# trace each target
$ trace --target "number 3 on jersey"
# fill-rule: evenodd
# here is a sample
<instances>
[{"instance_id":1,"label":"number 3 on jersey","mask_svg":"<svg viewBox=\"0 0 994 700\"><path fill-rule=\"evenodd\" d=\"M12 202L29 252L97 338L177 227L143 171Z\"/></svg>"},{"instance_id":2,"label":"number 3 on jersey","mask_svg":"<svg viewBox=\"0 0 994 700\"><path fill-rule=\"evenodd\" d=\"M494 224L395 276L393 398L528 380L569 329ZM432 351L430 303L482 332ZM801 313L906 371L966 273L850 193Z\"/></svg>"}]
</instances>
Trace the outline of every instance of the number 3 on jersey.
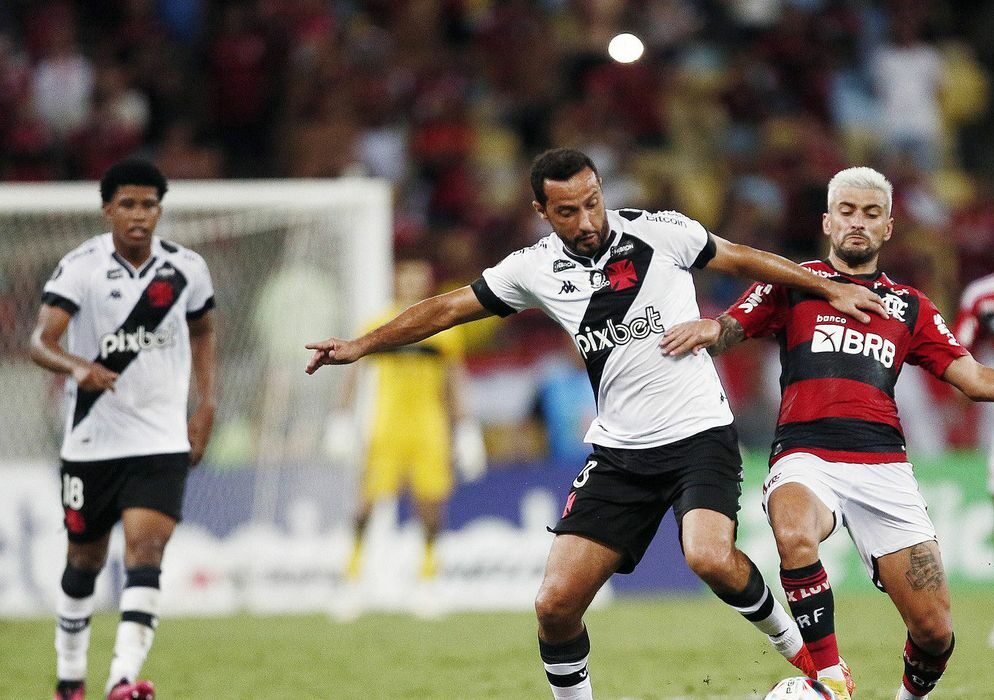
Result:
<instances>
[{"instance_id":1,"label":"number 3 on jersey","mask_svg":"<svg viewBox=\"0 0 994 700\"><path fill-rule=\"evenodd\" d=\"M582 487L587 482L591 470L598 465L594 459L587 462L587 463L573 482L573 487L578 488Z\"/></svg>"},{"instance_id":2,"label":"number 3 on jersey","mask_svg":"<svg viewBox=\"0 0 994 700\"><path fill-rule=\"evenodd\" d=\"M84 502L83 485L82 479L68 474L63 474L62 499L64 507L74 510L78 510L82 508Z\"/></svg>"}]
</instances>

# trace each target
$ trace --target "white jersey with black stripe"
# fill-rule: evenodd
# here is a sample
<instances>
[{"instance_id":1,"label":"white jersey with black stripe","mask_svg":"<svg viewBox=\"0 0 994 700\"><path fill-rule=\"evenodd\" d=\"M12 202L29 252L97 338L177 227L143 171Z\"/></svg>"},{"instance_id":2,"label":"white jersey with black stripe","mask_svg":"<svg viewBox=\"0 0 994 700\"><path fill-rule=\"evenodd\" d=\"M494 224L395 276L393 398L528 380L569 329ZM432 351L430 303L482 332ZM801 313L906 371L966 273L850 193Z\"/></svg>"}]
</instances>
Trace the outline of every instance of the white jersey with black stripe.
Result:
<instances>
[{"instance_id":1,"label":"white jersey with black stripe","mask_svg":"<svg viewBox=\"0 0 994 700\"><path fill-rule=\"evenodd\" d=\"M599 411L584 441L615 448L645 448L668 444L734 420L711 357L705 352L677 357L665 357L658 347L663 330L678 323L701 318L690 268L704 266L714 255L714 240L701 224L679 213L625 209L608 211L609 241L596 258L581 257L566 248L555 232L487 269L472 286L484 307L503 316L528 308L539 308L569 333L585 362Z\"/></svg>"},{"instance_id":2,"label":"white jersey with black stripe","mask_svg":"<svg viewBox=\"0 0 994 700\"><path fill-rule=\"evenodd\" d=\"M66 350L120 372L114 391L92 392L80 390L71 378L66 382L66 429L60 456L71 461L90 461L156 454L182 453L190 450L187 434L187 407L192 359L187 321L205 314L214 304L214 293L207 265L197 253L154 236L151 258L137 269L115 252L110 232L93 237L64 257L44 287L43 303L64 309L72 315L66 335Z\"/></svg>"}]
</instances>

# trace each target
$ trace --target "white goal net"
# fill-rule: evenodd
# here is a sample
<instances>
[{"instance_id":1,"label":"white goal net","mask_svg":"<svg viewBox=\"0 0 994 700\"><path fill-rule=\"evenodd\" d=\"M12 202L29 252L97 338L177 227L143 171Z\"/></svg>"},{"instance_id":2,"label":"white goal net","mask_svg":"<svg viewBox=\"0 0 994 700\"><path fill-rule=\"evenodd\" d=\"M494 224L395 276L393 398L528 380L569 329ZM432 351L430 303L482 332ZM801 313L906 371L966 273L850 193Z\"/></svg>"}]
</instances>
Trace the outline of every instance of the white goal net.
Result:
<instances>
[{"instance_id":1,"label":"white goal net","mask_svg":"<svg viewBox=\"0 0 994 700\"><path fill-rule=\"evenodd\" d=\"M301 527L297 496L305 493L322 530L351 515L355 481L344 465L330 464L322 449L326 419L339 400L340 372L325 370L309 378L303 371L309 355L302 344L333 335L349 335L388 303L392 284L392 205L389 185L376 179L346 178L335 180L212 182L177 181L170 184L157 234L196 250L207 260L215 286L219 398L214 435L203 468L192 473L187 500L187 517L220 538L247 523ZM42 286L62 256L90 237L106 230L97 183L2 185L0 189L0 466L15 483L34 481L31 473L44 473L36 483L56 483L62 427L62 387L59 379L30 362L26 346L38 312ZM56 491L30 495L28 486L8 489L0 514L0 538L30 551L25 539L38 530L62 538ZM20 513L45 512L26 525Z\"/></svg>"}]
</instances>

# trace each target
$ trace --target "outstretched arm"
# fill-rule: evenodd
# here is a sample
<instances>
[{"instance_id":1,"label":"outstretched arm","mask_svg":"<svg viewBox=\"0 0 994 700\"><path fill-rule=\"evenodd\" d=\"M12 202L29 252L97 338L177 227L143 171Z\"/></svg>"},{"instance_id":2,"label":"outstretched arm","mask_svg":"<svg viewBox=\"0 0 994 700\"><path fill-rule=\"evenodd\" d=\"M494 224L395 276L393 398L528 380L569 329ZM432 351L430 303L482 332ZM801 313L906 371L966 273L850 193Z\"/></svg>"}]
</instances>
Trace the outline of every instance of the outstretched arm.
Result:
<instances>
[{"instance_id":1,"label":"outstretched arm","mask_svg":"<svg viewBox=\"0 0 994 700\"><path fill-rule=\"evenodd\" d=\"M664 333L659 345L664 355L675 356L689 352L696 354L702 349L706 348L709 354L715 357L746 338L744 330L737 320L727 314L723 314L716 319L703 319L681 323L667 329Z\"/></svg>"},{"instance_id":2,"label":"outstretched arm","mask_svg":"<svg viewBox=\"0 0 994 700\"><path fill-rule=\"evenodd\" d=\"M954 386L973 401L994 401L994 369L977 362L970 354L955 359L947 368L941 378Z\"/></svg>"},{"instance_id":3,"label":"outstretched arm","mask_svg":"<svg viewBox=\"0 0 994 700\"><path fill-rule=\"evenodd\" d=\"M482 305L471 288L466 286L450 292L426 299L413 305L385 324L356 339L348 340L333 338L318 342L307 343L305 347L315 351L305 370L310 375L325 365L351 363L368 354L417 342L448 328L467 322L484 318L493 314Z\"/></svg>"},{"instance_id":4,"label":"outstretched arm","mask_svg":"<svg viewBox=\"0 0 994 700\"><path fill-rule=\"evenodd\" d=\"M865 312L869 311L888 319L887 312L880 297L861 285L835 282L820 276L781 256L744 245L734 243L713 235L716 245L716 253L706 267L752 280L784 285L808 292L824 298L837 310L862 322L869 322L870 318Z\"/></svg>"}]
</instances>

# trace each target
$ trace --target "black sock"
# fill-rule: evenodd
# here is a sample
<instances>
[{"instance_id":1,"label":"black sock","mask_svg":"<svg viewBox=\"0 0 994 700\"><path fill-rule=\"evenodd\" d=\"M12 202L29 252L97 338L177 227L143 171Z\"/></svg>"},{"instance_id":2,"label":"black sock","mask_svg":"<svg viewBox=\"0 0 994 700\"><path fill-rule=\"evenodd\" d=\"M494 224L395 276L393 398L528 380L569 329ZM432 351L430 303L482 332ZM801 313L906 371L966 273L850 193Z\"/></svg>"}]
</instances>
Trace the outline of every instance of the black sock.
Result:
<instances>
[{"instance_id":1,"label":"black sock","mask_svg":"<svg viewBox=\"0 0 994 700\"><path fill-rule=\"evenodd\" d=\"M587 666L590 644L587 631L585 627L581 634L574 639L561 644L551 644L539 639L540 654L544 664L548 680L556 697L558 689L574 688L589 681Z\"/></svg>"}]
</instances>

